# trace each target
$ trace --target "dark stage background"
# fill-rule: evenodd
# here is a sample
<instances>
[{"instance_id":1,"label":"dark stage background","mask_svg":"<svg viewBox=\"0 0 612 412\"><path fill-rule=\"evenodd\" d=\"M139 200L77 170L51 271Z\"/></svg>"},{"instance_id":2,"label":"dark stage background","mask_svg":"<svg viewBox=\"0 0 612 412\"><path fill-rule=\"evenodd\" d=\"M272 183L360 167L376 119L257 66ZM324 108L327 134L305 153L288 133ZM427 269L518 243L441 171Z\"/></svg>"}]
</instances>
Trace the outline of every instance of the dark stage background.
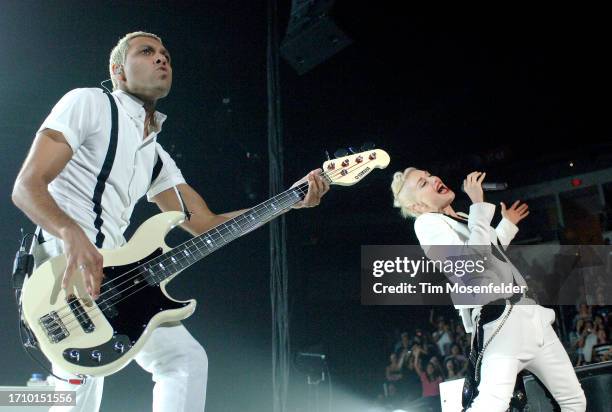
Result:
<instances>
[{"instance_id":1,"label":"dark stage background","mask_svg":"<svg viewBox=\"0 0 612 412\"><path fill-rule=\"evenodd\" d=\"M334 188L317 209L294 211L288 214L291 328L292 350L325 351L335 383L357 398L371 399L379 387L387 356L387 336L427 314L426 308L366 307L359 303L359 260L361 244L397 244L414 242L410 226L391 208L390 179L393 172L413 164L439 174L452 188L472 170L487 170L489 181L506 181L515 186L610 166L609 126L594 127L604 108L595 103L607 90L597 74L605 71L598 58L606 53L604 30L597 20L597 11L512 9L502 10L443 10L400 9L397 2L338 2L337 20L355 43L301 77L284 62L280 64L287 186L325 161L324 151L371 141L389 152L393 161L387 170L375 172L354 188ZM122 34L140 29L160 35L173 56L174 82L171 94L158 105L169 116L159 140L174 157L190 184L201 193L215 212L223 212L251 206L267 198L266 107L266 1L143 2L3 1L0 5L0 144L2 211L0 266L5 272L0 301L2 347L0 385L24 384L31 373L40 369L23 354L16 332L16 311L9 285L11 263L17 247L20 227L33 227L10 200L11 187L37 128L57 100L71 88L96 87L108 76L108 54ZM177 298L196 297L199 309L185 324L207 350L210 362L207 411L270 411L272 403L268 230L260 229L211 256L174 281L171 290ZM151 378L134 364L106 380L102 410L148 410L151 400ZM304 376L293 370L291 411L305 411L300 395L305 389ZM130 232L157 209L144 199L135 212ZM285 31L291 4L281 1L280 33ZM187 236L181 233L172 234L173 243Z\"/></svg>"}]
</instances>

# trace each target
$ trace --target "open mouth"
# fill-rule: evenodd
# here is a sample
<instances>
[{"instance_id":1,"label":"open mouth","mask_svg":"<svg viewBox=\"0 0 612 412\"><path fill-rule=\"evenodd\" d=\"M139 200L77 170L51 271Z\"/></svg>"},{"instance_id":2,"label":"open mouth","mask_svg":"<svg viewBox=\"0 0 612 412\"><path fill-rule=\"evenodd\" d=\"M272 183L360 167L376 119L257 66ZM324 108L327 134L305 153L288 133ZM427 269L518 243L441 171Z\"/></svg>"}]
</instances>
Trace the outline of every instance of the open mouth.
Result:
<instances>
[{"instance_id":1,"label":"open mouth","mask_svg":"<svg viewBox=\"0 0 612 412\"><path fill-rule=\"evenodd\" d=\"M444 194L448 193L449 189L443 185L441 183L436 191L440 194Z\"/></svg>"}]
</instances>

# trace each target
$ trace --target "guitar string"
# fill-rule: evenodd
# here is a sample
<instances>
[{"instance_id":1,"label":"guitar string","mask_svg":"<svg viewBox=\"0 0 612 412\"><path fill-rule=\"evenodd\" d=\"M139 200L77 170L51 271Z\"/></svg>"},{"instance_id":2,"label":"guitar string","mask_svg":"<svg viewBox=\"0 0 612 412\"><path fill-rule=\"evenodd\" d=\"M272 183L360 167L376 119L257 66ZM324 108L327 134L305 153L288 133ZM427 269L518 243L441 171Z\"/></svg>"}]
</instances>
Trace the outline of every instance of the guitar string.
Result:
<instances>
[{"instance_id":1,"label":"guitar string","mask_svg":"<svg viewBox=\"0 0 612 412\"><path fill-rule=\"evenodd\" d=\"M56 324L56 327L46 329L49 334L62 329L62 324L67 331L73 330L76 328L71 328L71 324L77 321L79 322L87 317L91 319L95 316L89 316L91 314L95 311L95 307L89 308L78 314L74 314L74 318L64 323L63 321L71 315L72 310L68 304L55 312L59 313L64 309L68 310L66 314L60 316L58 320L63 322L59 324L54 318L52 322ZM107 297L102 302L95 302L101 312L100 306L101 308L106 303L106 309L110 308L123 299L123 298L113 303L107 303L110 301L116 296L118 296L132 288L138 285L140 283L133 283L115 293L114 295ZM148 272L145 270L119 284L114 286L99 296L117 290L122 285ZM254 229L258 223L248 219L244 219L249 224L254 223L250 226L245 226L245 234ZM122 277L135 271L155 259L165 256L161 255L156 258L149 261L140 266L130 270L124 274L121 275ZM187 258L180 259L187 262L190 265L201 259L199 258L190 263ZM140 287L136 291L140 290L149 286L148 282L144 281L144 286ZM296 188L302 194L306 193L296 187L291 190L292 194ZM191 239L183 243L193 242L196 248L195 239ZM202 241L202 245L207 248L209 247ZM166 262L168 260L167 256L162 262ZM77 299L82 302L84 298ZM86 302L84 306L89 307L89 306ZM224 246L226 243L220 246Z\"/></svg>"},{"instance_id":2,"label":"guitar string","mask_svg":"<svg viewBox=\"0 0 612 412\"><path fill-rule=\"evenodd\" d=\"M216 227L209 230L208 232L216 231L219 237L215 239L215 233L209 233L208 236L200 236L190 239L179 246L184 246L191 242L194 244L183 249L189 249L195 246L198 253L204 253L209 252L211 243L216 247L219 243L220 247L236 239L234 238L227 241L218 228L221 224ZM152 267L156 265L170 262L175 265L183 261L187 262L189 266L204 257L195 258L191 263L187 257L180 257L172 262L172 257L167 256L168 252L176 251L175 248L164 254L148 261L111 280L108 284L128 275L137 269L141 269L145 266ZM235 222L241 225L246 221L249 225L245 226L244 231L241 236L255 229L259 225L264 224L275 218L277 214L291 207L287 206L272 214L264 221L249 219L242 215L236 217ZM276 196L278 197L278 203L282 203L291 198L297 196L305 195L308 182L304 182L297 186L289 189ZM120 286L136 278L142 274L148 274L146 268L143 272L139 272L134 276L117 285L115 285L100 295L101 296L115 290ZM125 292L138 284L136 283L125 288L118 293L105 299L104 301L96 302L99 307L105 303L109 307L113 305L106 302L115 296ZM61 322L72 313L70 306L66 305L55 312L56 314L61 313L63 309L67 310L66 314L59 317ZM86 310L75 316L77 321L82 320L79 318L84 318L96 308ZM257 212L268 200L259 204L249 210ZM324 177L331 184L331 180L326 171L319 174ZM61 329L61 324L52 329L48 329L49 333ZM208 245L203 241L203 237L207 237L209 241ZM84 298L75 298L75 300L84 301ZM205 247L206 251L202 252L201 246ZM64 325L66 328L73 320ZM200 247L196 242L201 242ZM145 287L149 284L146 282ZM265 209L269 209L266 205ZM178 270L184 270L184 268Z\"/></svg>"},{"instance_id":3,"label":"guitar string","mask_svg":"<svg viewBox=\"0 0 612 412\"><path fill-rule=\"evenodd\" d=\"M295 188L291 188L277 196L280 196L278 197L295 194L295 191L299 191L302 195L304 193L303 189L305 189L307 185L307 182L305 182ZM110 297L99 303L96 302L98 306L107 303L107 308L117 303L124 299L120 299L119 301L109 304L107 302L115 296L124 292L139 284L137 283L129 286L122 290L118 293ZM63 326L65 327L70 324L74 322L74 320L79 321L84 318L90 313L99 308L94 307L91 309L87 309L83 312L81 314L75 315L75 319L68 322ZM123 277L137 269L160 258L165 257L161 262L166 262L170 259L165 254L155 258L150 261L146 262L138 267L132 269L124 274L116 278ZM117 285L103 293L104 294L116 289L123 284L129 281L138 277L142 273L138 273L137 275L132 277L118 285ZM362 167L369 163L370 163L373 159L364 163L357 163L349 168L343 170L351 169L358 167ZM71 311L69 306L64 306L68 310L67 314L60 317L60 320L64 320L68 316L70 316ZM331 182L330 178L327 174L327 172L322 172L320 175L324 176L327 180ZM190 241L193 241L195 246L196 237L187 241L182 244L183 245ZM342 169L331 173L335 174L342 174ZM51 332L62 328L60 324L58 327L54 329L50 329ZM262 203L252 208L253 210L267 202L262 202ZM254 230L255 226L244 233L245 235L249 231ZM140 289L147 287L149 283L145 283L145 285ZM187 258L181 258L181 260L185 260L189 262ZM209 232L216 228L220 235L220 233L216 227L208 231ZM270 220L276 217L275 216L271 216ZM83 298L78 298L78 300L83 301ZM223 243L221 247L225 245L227 243ZM222 234L219 238L223 239ZM60 308L56 313L60 311ZM202 242L204 240L200 239ZM200 259L199 257L196 261ZM196 262L192 262L192 264ZM214 238L213 241L214 244Z\"/></svg>"},{"instance_id":4,"label":"guitar string","mask_svg":"<svg viewBox=\"0 0 612 412\"><path fill-rule=\"evenodd\" d=\"M134 293L145 288L150 285L145 282L144 286L143 286L124 298L112 303L106 303L115 296L119 295L132 288L138 285L138 283L133 284L125 288L118 293L110 297L99 303L96 302L97 306L100 306L105 303L107 304L107 309L112 306L124 299L130 296ZM97 309L101 312L103 311L95 306L90 309L86 309L79 314L74 315L74 319L72 319L63 326L69 331L74 329L69 329L66 327L75 321L79 321L86 317ZM295 191L299 191L301 195L304 194L304 190L309 183L305 182L294 188L291 188L284 192L279 195L279 199L283 196L289 195L290 196L295 194ZM165 257L161 262L166 262L170 259L165 254L155 258L148 262L146 262L138 267L134 268L122 275L117 278L122 277L145 265L160 258ZM342 174L342 170L346 170L356 168L360 168L364 166L374 159L363 163L358 163L354 165L349 168L331 172L336 175ZM107 293L115 289L129 281L138 277L142 273L138 273L137 275L132 277L118 285L117 285L103 293ZM60 320L64 320L66 317L70 316L71 310L69 306L64 306L68 310L67 314L60 317ZM331 182L331 180L327 174L327 172L322 172L320 175L324 176L327 180ZM59 329L61 329L61 325L59 325L53 329L48 329L49 332L53 332ZM262 202L262 203L252 208L251 210L261 206L267 202ZM198 239L191 239L183 243L183 245L190 241L194 242ZM247 232L255 229L255 227L253 227L243 234L249 233ZM185 260L189 262L187 258L181 258L181 260ZM270 220L272 220L276 216L271 216ZM215 229L220 233L216 227L208 231ZM83 301L83 298L78 298L78 300ZM221 245L221 247L228 243L228 242ZM91 316L90 319L95 316ZM221 234L221 239L223 238ZM196 261L200 259L199 257ZM193 262L189 264L196 263ZM202 242L204 241L200 239Z\"/></svg>"},{"instance_id":5,"label":"guitar string","mask_svg":"<svg viewBox=\"0 0 612 412\"><path fill-rule=\"evenodd\" d=\"M139 269L143 269L143 266L153 266L169 262L174 264L166 254L163 254L140 265L111 280L111 282L123 278L128 275ZM208 248L209 247L203 239L194 238L186 241L177 247L179 247L184 245L191 241L193 245L186 248L196 247L196 252L191 254L202 253L201 247ZM143 274L149 274L149 272L145 269L120 283L113 286L101 294L100 297L114 291L121 286L130 281L136 279ZM246 231L243 233L245 234L254 229L256 224L261 223L242 217L235 222L240 222L241 226L246 220L247 225L243 226ZM58 317L61 322L73 312L69 305L65 305L54 313L58 314L64 311L68 312ZM117 292L115 295L105 297L103 301L95 303L99 306L105 304L115 296L119 295L137 284L133 284ZM279 203L291 197L298 191L301 195L306 192L298 186L289 190L290 195L281 201L279 197ZM76 320L80 320L86 317L84 316L93 310L86 310L83 314L75 315ZM190 265L201 259L200 257L190 263L188 257L183 257L185 258L176 259L176 261L186 261ZM221 236L216 239L211 235L207 237L212 238L212 243L215 244L224 238ZM61 325L56 328L48 330L52 332L58 329L61 329ZM65 328L73 322L72 320L64 324ZM85 298L77 298L80 302L84 302ZM162 257L164 257L164 259L158 262L153 262ZM198 242L202 242L200 246L197 245ZM176 248L169 251L168 253L174 251ZM209 232L213 230L217 228L211 228ZM145 287L149 284L145 281ZM254 223L251 227L248 225ZM112 306L112 304L107 304L108 306ZM280 195L286 195L284 193Z\"/></svg>"},{"instance_id":6,"label":"guitar string","mask_svg":"<svg viewBox=\"0 0 612 412\"><path fill-rule=\"evenodd\" d=\"M167 255L168 252L164 254L156 257L136 267L117 277L110 280L105 284L107 285L121 278L126 276L135 270L143 267L144 266L153 266L158 264L163 262L167 263L169 259L171 264L175 263ZM204 237L211 239L213 244L220 239L226 241L224 237L218 229L221 226L226 224L228 222L225 222L207 231L211 233L214 229L219 234L219 238L215 239L214 237L214 233L212 233L207 236L200 235L186 241L182 244L171 250L171 251L188 243L189 242L193 242L195 247L198 240L204 244ZM298 186L289 189L276 196L280 198L285 197L279 203L283 202L294 195L296 191L299 191L301 196L305 193L304 190L308 184L306 181ZM100 297L111 291L125 282L114 286L100 295ZM258 209L267 202L267 201L252 207L249 211ZM243 214L234 218L242 220L240 223L248 220ZM331 180L326 171L320 174L325 177L330 183ZM159 259L163 257L164 259L160 263ZM134 277L128 279L128 281L134 279ZM185 258L180 258L183 260L189 260ZM208 245L204 247L208 249ZM239 224L238 220L235 222ZM243 234L249 233L247 231ZM202 259L200 257L196 260ZM270 217L273 218L274 214ZM248 221L252 223L252 220ZM253 230L252 228L248 230Z\"/></svg>"},{"instance_id":7,"label":"guitar string","mask_svg":"<svg viewBox=\"0 0 612 412\"><path fill-rule=\"evenodd\" d=\"M135 270L141 268L146 265L151 266L166 262L170 260L172 264L176 264L176 262L172 262L170 257L166 257L167 253L166 253L140 265L121 275L116 278L112 279L110 283L120 278L124 277ZM108 297L103 301L99 303L96 302L97 306L101 306L102 304L107 303L107 308L112 306L124 299L130 296L134 293L147 287L149 284L145 281L143 286L130 294L115 302L108 304L107 302L115 296L119 295L139 284L137 283L133 284L125 288L118 293L110 297ZM281 199L282 197L291 196L298 192L302 195L307 192L303 191L309 183L305 182L297 186L289 189L277 196ZM97 309L101 312L103 311L98 308L94 307L91 309L87 309L79 314L75 315L75 319L68 322L63 326L69 331L74 329L69 329L66 327L75 321L79 321ZM342 174L342 170L349 170L357 167L359 168L364 166L371 162L371 160L363 163L357 163L349 168L331 172L335 175ZM101 296L116 289L127 282L136 278L143 273L139 273L134 276L117 285L115 285L99 296ZM194 242L194 246L196 246L195 242L200 241L204 244L204 240L199 236L182 243L179 247L184 245L189 242ZM60 308L56 313L60 312L63 309L67 309L69 312L58 319L63 320L69 316L72 311L67 304L64 308ZM220 236L217 240L225 240L218 229L218 226L209 230L209 232L216 230ZM189 260L186 258L175 259L175 261L181 261L179 260L187 261L189 266L202 258L195 259L197 260L189 264ZM319 174L331 182L331 180L326 171ZM249 209L253 210L268 202L266 201ZM59 324L58 327L54 329L50 329L49 332L53 332L62 328ZM165 258L161 262L151 263L163 257ZM244 234L251 230L254 230L255 226L247 230ZM248 220L244 215L241 220ZM225 242L219 247L221 247L230 242ZM78 298L79 301L83 301L85 298ZM215 244L214 237L211 243ZM271 216L271 220L276 216ZM207 237L212 238L212 234ZM257 222L259 225L261 222Z\"/></svg>"}]
</instances>

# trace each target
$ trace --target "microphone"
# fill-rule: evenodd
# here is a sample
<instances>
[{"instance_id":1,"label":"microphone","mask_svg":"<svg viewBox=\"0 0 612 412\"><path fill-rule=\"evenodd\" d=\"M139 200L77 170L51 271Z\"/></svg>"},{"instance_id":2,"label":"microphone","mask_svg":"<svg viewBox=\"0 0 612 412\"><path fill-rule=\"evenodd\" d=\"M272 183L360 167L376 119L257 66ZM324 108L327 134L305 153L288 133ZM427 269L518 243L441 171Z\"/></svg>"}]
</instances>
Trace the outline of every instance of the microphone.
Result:
<instances>
[{"instance_id":1,"label":"microphone","mask_svg":"<svg viewBox=\"0 0 612 412\"><path fill-rule=\"evenodd\" d=\"M508 184L505 182L496 183L488 182L484 182L483 181L482 186L483 191L498 191L505 190L508 188ZM465 191L463 186L462 184L461 190L465 193Z\"/></svg>"}]
</instances>

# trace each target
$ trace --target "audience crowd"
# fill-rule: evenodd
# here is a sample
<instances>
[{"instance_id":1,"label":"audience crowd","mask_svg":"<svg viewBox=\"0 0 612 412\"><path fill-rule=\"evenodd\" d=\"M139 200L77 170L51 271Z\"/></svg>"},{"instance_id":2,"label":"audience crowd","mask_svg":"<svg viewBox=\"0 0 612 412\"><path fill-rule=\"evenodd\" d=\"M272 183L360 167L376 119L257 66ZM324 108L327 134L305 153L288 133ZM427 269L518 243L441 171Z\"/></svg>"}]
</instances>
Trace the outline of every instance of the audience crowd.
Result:
<instances>
[{"instance_id":1,"label":"audience crowd","mask_svg":"<svg viewBox=\"0 0 612 412\"><path fill-rule=\"evenodd\" d=\"M428 324L424 322L411 332L407 331L400 332L388 349L388 362L384 370L384 378L379 400L384 404L391 407L405 406L411 403L421 406L431 405L431 410L439 410L440 400L440 383L465 377L468 366L468 358L470 351L470 335L466 333L458 315L446 316L436 315L436 309L431 309ZM591 306L583 304L575 308L573 317L569 317L566 329L571 330L567 339L562 339L575 366L585 365L604 361L612 360L612 344L610 340L611 323L610 306Z\"/></svg>"}]
</instances>

